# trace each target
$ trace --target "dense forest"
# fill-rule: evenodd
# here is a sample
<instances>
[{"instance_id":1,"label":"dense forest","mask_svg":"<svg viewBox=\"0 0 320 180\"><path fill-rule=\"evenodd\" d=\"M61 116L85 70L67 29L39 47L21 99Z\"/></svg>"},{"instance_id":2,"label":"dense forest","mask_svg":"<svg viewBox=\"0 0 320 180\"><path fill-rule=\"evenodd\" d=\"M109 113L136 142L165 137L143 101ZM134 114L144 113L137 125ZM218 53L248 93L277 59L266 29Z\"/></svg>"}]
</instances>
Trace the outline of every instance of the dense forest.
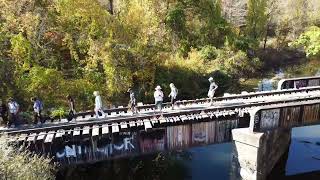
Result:
<instances>
[{"instance_id":1,"label":"dense forest","mask_svg":"<svg viewBox=\"0 0 320 180\"><path fill-rule=\"evenodd\" d=\"M93 91L97 90L101 92L106 105L123 105L127 100L127 90L130 86L136 91L138 101L151 102L154 88L159 83L167 94L169 90L169 83L173 81L179 89L180 98L187 99L205 96L208 84L207 80L209 76L213 76L219 87L219 93L235 90L240 79L260 76L268 67L276 61L269 58L271 52L303 52L309 60L320 56L320 4L318 0L131 0L0 0L0 98L5 100L9 97L15 97L25 110L30 106L30 97L37 96L43 100L46 108L57 108L66 106L66 95L71 94L76 100L78 110L91 108L93 103Z\"/></svg>"}]
</instances>

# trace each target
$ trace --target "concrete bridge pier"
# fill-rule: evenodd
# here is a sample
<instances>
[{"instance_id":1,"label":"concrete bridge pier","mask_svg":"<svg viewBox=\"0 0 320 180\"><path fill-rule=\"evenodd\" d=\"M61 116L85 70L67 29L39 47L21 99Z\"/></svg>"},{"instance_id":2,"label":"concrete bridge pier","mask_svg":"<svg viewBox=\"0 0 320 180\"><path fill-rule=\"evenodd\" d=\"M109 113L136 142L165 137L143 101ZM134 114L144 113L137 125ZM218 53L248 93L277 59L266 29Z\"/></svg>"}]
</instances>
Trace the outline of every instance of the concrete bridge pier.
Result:
<instances>
[{"instance_id":1,"label":"concrete bridge pier","mask_svg":"<svg viewBox=\"0 0 320 180\"><path fill-rule=\"evenodd\" d=\"M287 151L290 145L291 135L291 129L287 130L274 130L261 133L252 132L249 128L242 128L238 129L233 129L232 134L234 146L234 152L232 162L232 171L230 178L232 180L238 179L249 180L265 180L275 165L279 160L283 154Z\"/></svg>"}]
</instances>

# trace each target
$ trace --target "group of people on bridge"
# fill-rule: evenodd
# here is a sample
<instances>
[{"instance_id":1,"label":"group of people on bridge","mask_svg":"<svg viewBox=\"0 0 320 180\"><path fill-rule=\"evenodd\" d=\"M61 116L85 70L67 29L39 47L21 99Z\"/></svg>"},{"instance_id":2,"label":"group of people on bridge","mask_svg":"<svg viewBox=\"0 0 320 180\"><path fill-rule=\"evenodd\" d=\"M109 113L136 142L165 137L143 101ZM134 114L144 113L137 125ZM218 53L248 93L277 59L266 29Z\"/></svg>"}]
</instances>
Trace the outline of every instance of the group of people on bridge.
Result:
<instances>
[{"instance_id":1,"label":"group of people on bridge","mask_svg":"<svg viewBox=\"0 0 320 180\"><path fill-rule=\"evenodd\" d=\"M5 124L9 128L14 124L16 128L19 125L18 120L18 115L20 111L20 107L18 103L14 99L10 97L7 103L0 100L0 116ZM45 118L42 117L43 108L43 104L41 100L36 97L32 97L31 100L33 104L33 122L36 126L40 120L41 125L45 123ZM93 94L95 97L95 103L94 110L96 118L100 117L98 116L107 117L103 110L102 99L98 91L94 91ZM155 106L155 110L159 110L161 113L164 99L164 94L160 85L155 88L154 96ZM75 105L75 101L71 95L67 95L66 98L68 102L69 106L69 111L67 119L69 121L73 120L76 114ZM138 112L136 107L137 105L134 91L129 87L128 91L130 99L128 104L128 108L132 111L133 114L137 114ZM213 81L215 80L211 77L208 79L210 83L209 89L207 94L210 99L210 104L213 105L213 99L216 90L219 86ZM171 108L173 111L178 94L178 90L173 83L169 84L171 91L168 96L171 100Z\"/></svg>"}]
</instances>

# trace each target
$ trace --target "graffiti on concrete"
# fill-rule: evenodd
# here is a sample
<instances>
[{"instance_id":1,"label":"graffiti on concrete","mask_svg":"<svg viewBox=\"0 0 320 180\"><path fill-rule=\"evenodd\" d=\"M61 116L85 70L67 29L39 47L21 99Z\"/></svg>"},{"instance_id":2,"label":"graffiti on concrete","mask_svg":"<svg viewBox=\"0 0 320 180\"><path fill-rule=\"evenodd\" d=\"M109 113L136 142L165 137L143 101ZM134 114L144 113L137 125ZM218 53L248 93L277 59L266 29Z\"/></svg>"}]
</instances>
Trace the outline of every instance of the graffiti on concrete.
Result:
<instances>
[{"instance_id":1,"label":"graffiti on concrete","mask_svg":"<svg viewBox=\"0 0 320 180\"><path fill-rule=\"evenodd\" d=\"M266 130L278 127L279 126L280 110L281 109L273 109L269 110L264 110L261 112L260 129L265 130Z\"/></svg>"}]
</instances>

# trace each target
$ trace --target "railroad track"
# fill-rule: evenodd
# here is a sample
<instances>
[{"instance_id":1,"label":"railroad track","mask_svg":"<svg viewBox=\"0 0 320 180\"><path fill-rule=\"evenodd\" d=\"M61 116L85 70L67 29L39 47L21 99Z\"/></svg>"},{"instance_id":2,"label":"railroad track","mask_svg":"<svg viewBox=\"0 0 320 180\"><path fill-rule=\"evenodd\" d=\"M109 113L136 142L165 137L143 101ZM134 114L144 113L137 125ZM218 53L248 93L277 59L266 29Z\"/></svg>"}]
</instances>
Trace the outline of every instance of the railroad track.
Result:
<instances>
[{"instance_id":1,"label":"railroad track","mask_svg":"<svg viewBox=\"0 0 320 180\"><path fill-rule=\"evenodd\" d=\"M295 103L320 100L319 91L309 91L302 94L293 94L286 98L282 95L274 96L273 99L269 97L267 100L261 101L257 101L257 99L250 99L241 103L235 104L228 104L228 103L218 107L198 107L191 109L182 109L177 112L165 112L162 114L142 114L138 116L121 116L104 119L71 123L57 124L44 127L37 127L23 129L2 131L1 134L13 135L17 135L12 141L28 141L45 140L50 141L50 139L62 137L67 134L73 136L85 135L94 136L116 133L123 131L129 131L132 129L142 129L146 130L159 127L168 126L176 124L191 123L195 123L205 121L219 121L237 118L248 114L250 110L259 107L289 103ZM243 118L249 125L249 118Z\"/></svg>"},{"instance_id":2,"label":"railroad track","mask_svg":"<svg viewBox=\"0 0 320 180\"><path fill-rule=\"evenodd\" d=\"M320 86L314 86L316 87L311 87L298 89L280 90L267 91L263 92L252 92L244 94L229 95L229 96L222 97L218 97L214 98L214 102L234 101L246 99L246 100L251 99L255 99L264 98L267 96L289 95L302 93L306 93L315 91L319 91L320 93ZM211 101L207 98L201 98L203 99L177 101L176 104L178 106L187 106L202 105ZM129 114L128 111L128 107L120 107L116 108L113 108L104 110L104 112L108 115L106 116L111 116ZM75 118L82 120L93 118L96 114L92 111L89 111L85 112L80 112L75 115ZM152 104L145 104L147 105L143 105L137 106L137 110L142 113L155 111L154 110L156 105ZM167 109L171 107L171 103L163 103L164 109ZM62 120L65 121L67 120Z\"/></svg>"}]
</instances>

